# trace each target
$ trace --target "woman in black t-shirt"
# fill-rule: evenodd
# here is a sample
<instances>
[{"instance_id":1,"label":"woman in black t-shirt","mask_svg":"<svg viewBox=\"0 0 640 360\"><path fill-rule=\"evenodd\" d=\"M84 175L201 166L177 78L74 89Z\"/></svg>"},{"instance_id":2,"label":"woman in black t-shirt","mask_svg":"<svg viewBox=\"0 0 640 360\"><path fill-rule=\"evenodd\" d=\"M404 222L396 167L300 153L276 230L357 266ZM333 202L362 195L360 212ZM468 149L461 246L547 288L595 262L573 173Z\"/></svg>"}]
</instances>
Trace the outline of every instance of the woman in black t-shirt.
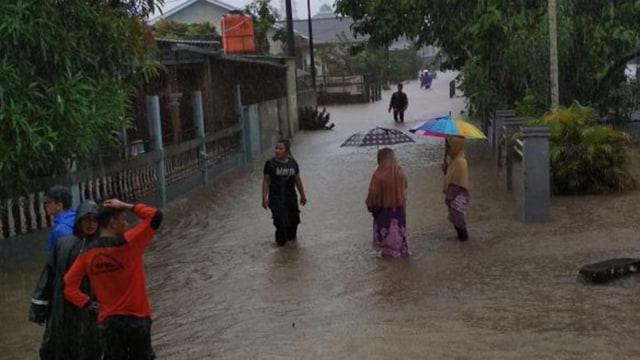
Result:
<instances>
[{"instance_id":1,"label":"woman in black t-shirt","mask_svg":"<svg viewBox=\"0 0 640 360\"><path fill-rule=\"evenodd\" d=\"M286 242L295 240L297 235L297 229L300 219L296 187L300 195L300 204L304 206L307 201L300 175L299 167L297 163L290 155L290 144L288 140L280 140L275 144L274 157L266 162L263 171L264 175L262 185L262 207L271 209L273 218L274 226L276 227L275 238L278 245L283 246Z\"/></svg>"}]
</instances>

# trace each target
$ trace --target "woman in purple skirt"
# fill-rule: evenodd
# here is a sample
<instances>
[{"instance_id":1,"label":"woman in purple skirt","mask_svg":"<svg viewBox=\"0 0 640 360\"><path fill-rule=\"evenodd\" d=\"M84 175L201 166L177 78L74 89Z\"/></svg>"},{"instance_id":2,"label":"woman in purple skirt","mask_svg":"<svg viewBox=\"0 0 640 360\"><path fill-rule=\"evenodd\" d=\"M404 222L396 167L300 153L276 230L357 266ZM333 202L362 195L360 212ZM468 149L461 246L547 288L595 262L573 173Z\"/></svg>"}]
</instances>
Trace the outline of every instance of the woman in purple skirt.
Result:
<instances>
[{"instance_id":1,"label":"woman in purple skirt","mask_svg":"<svg viewBox=\"0 0 640 360\"><path fill-rule=\"evenodd\" d=\"M407 180L402 168L397 164L393 150L389 148L384 148L378 151L378 167L372 176L366 201L367 208L372 213L374 220L373 248L381 252L383 256L398 257L408 256L406 221L406 198Z\"/></svg>"}]
</instances>

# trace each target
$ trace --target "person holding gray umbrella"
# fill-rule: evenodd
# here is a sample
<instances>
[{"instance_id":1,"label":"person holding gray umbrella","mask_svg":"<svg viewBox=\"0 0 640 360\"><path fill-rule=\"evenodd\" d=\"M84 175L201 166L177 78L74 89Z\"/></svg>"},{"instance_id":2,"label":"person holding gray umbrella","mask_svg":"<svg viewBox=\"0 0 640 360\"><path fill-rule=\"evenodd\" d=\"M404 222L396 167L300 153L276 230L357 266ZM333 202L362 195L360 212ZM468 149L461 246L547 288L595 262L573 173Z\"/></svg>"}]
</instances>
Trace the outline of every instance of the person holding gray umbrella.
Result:
<instances>
[{"instance_id":1,"label":"person holding gray umbrella","mask_svg":"<svg viewBox=\"0 0 640 360\"><path fill-rule=\"evenodd\" d=\"M373 249L381 251L382 256L395 257L404 257L409 255L407 240L406 217L406 200L407 180L402 168L398 165L393 150L389 148L383 148L378 151L378 166L371 178L366 201L366 205L373 218Z\"/></svg>"}]
</instances>

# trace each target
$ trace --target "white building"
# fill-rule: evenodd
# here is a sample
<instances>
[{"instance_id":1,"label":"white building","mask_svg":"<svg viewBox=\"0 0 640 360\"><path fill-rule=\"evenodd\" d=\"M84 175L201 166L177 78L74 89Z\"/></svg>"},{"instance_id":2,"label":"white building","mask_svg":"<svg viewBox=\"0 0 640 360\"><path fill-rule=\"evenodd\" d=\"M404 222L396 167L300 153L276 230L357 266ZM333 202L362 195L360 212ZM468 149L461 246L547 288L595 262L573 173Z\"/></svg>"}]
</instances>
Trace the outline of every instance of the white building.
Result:
<instances>
[{"instance_id":1,"label":"white building","mask_svg":"<svg viewBox=\"0 0 640 360\"><path fill-rule=\"evenodd\" d=\"M224 15L235 10L243 10L219 0L188 0L181 4L172 8L164 13L151 18L149 22L152 25L161 19L165 19L187 24L208 22L214 25L220 32L221 26L221 20ZM270 51L269 55L276 56L285 56L283 43L278 41L273 41L273 36L284 27L276 23L268 33L268 38L270 45ZM297 33L298 41L303 41L308 39Z\"/></svg>"}]
</instances>

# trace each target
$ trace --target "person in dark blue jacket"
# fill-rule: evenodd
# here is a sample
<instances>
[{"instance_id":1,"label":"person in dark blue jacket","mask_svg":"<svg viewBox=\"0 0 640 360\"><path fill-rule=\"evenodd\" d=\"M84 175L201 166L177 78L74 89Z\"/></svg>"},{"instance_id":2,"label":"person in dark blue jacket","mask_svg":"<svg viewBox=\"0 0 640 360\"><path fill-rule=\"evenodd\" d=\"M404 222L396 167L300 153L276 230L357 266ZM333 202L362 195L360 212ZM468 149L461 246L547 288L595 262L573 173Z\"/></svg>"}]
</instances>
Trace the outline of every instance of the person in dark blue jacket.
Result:
<instances>
[{"instance_id":1,"label":"person in dark blue jacket","mask_svg":"<svg viewBox=\"0 0 640 360\"><path fill-rule=\"evenodd\" d=\"M66 236L58 240L44 267L32 296L29 318L30 321L44 326L44 332L39 351L40 360L96 360L102 358L102 350L99 343L96 308L95 303L83 309L78 308L64 299L63 290L63 277L79 255L83 253L88 247L92 246L99 236L97 217L100 208L94 201L86 200L78 207L73 236ZM85 278L82 285L83 291L88 294L93 294L89 281ZM96 301L94 296L91 301Z\"/></svg>"},{"instance_id":2,"label":"person in dark blue jacket","mask_svg":"<svg viewBox=\"0 0 640 360\"><path fill-rule=\"evenodd\" d=\"M44 203L47 214L52 217L52 227L47 240L47 252L50 254L56 246L58 239L67 236L72 235L74 226L76 213L74 209L71 208L72 204L72 197L69 188L57 185L50 188L48 192L46 193Z\"/></svg>"}]
</instances>

